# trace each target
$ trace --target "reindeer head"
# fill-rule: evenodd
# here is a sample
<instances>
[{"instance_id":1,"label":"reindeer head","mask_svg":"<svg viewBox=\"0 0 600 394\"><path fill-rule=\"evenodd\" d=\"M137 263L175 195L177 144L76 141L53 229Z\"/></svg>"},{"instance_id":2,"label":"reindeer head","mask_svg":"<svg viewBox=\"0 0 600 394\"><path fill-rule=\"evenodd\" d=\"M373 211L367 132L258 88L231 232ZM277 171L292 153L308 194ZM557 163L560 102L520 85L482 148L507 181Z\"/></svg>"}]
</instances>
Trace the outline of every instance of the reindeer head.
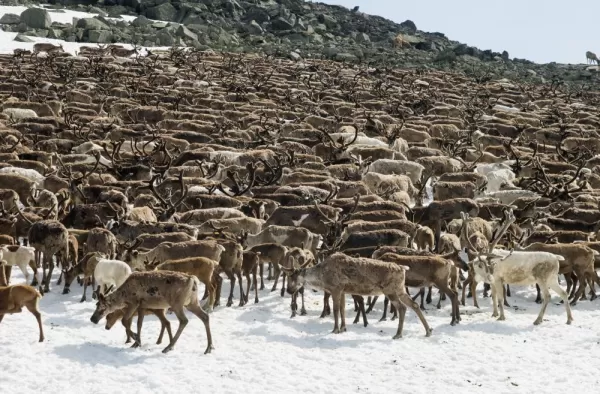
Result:
<instances>
[{"instance_id":1,"label":"reindeer head","mask_svg":"<svg viewBox=\"0 0 600 394\"><path fill-rule=\"evenodd\" d=\"M290 256L291 268L285 267L281 267L281 270L286 273L288 278L287 291L288 294L295 294L299 289L303 287L306 280L306 276L307 266L313 262L309 259L299 266L298 267L296 263L296 259L294 256Z\"/></svg>"},{"instance_id":2,"label":"reindeer head","mask_svg":"<svg viewBox=\"0 0 600 394\"><path fill-rule=\"evenodd\" d=\"M98 324L100 320L108 314L124 307L123 303L116 298L114 293L107 296L101 293L97 294L98 300L96 305L96 309L90 319L91 323ZM111 290L112 286L107 291L107 292Z\"/></svg>"}]
</instances>

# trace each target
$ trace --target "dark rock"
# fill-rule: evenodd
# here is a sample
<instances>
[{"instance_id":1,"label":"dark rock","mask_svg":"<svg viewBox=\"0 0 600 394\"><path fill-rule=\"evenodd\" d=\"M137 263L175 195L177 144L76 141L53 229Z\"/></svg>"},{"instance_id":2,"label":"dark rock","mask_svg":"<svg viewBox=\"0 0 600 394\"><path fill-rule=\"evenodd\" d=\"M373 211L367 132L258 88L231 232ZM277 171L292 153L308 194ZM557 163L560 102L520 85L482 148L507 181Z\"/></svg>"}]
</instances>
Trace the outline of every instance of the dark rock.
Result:
<instances>
[{"instance_id":1,"label":"dark rock","mask_svg":"<svg viewBox=\"0 0 600 394\"><path fill-rule=\"evenodd\" d=\"M350 53L337 53L335 56L335 60L339 61L350 62L354 62L358 60L358 58L354 55Z\"/></svg>"},{"instance_id":2,"label":"dark rock","mask_svg":"<svg viewBox=\"0 0 600 394\"><path fill-rule=\"evenodd\" d=\"M290 30L294 27L293 23L287 20L282 17L278 17L271 22L271 25L274 30Z\"/></svg>"},{"instance_id":3,"label":"dark rock","mask_svg":"<svg viewBox=\"0 0 600 394\"><path fill-rule=\"evenodd\" d=\"M261 35L264 34L264 31L260 25L254 20L253 20L246 26L246 30L251 34L257 35Z\"/></svg>"},{"instance_id":4,"label":"dark rock","mask_svg":"<svg viewBox=\"0 0 600 394\"><path fill-rule=\"evenodd\" d=\"M87 11L88 13L97 14L101 16L107 16L107 13L101 9L91 6L93 7L89 7Z\"/></svg>"},{"instance_id":5,"label":"dark rock","mask_svg":"<svg viewBox=\"0 0 600 394\"><path fill-rule=\"evenodd\" d=\"M14 25L19 24L21 20L20 19L19 15L9 13L3 15L0 19L0 24L11 24L9 25L16 24Z\"/></svg>"},{"instance_id":6,"label":"dark rock","mask_svg":"<svg viewBox=\"0 0 600 394\"><path fill-rule=\"evenodd\" d=\"M163 21L174 21L177 13L177 11L173 5L169 2L167 2L145 10L145 16L152 19Z\"/></svg>"},{"instance_id":7,"label":"dark rock","mask_svg":"<svg viewBox=\"0 0 600 394\"><path fill-rule=\"evenodd\" d=\"M320 23L324 24L327 28L328 29L335 29L339 26L338 25L337 21L333 16L325 14L318 14L317 19Z\"/></svg>"},{"instance_id":8,"label":"dark rock","mask_svg":"<svg viewBox=\"0 0 600 394\"><path fill-rule=\"evenodd\" d=\"M128 12L127 8L121 5L113 5L115 6L108 7L107 12L108 17L118 18L125 14Z\"/></svg>"},{"instance_id":9,"label":"dark rock","mask_svg":"<svg viewBox=\"0 0 600 394\"><path fill-rule=\"evenodd\" d=\"M153 22L146 17L142 15L139 16L131 22L131 25L135 27L141 27L151 25Z\"/></svg>"},{"instance_id":10,"label":"dark rock","mask_svg":"<svg viewBox=\"0 0 600 394\"><path fill-rule=\"evenodd\" d=\"M361 43L366 43L370 42L370 39L368 34L364 33L358 33L355 38L356 42Z\"/></svg>"},{"instance_id":11,"label":"dark rock","mask_svg":"<svg viewBox=\"0 0 600 394\"><path fill-rule=\"evenodd\" d=\"M45 29L50 27L52 22L49 14L47 10L39 8L29 8L21 13L20 17L20 21L24 22L28 27L39 29Z\"/></svg>"},{"instance_id":12,"label":"dark rock","mask_svg":"<svg viewBox=\"0 0 600 394\"><path fill-rule=\"evenodd\" d=\"M110 43L112 39L112 34L110 31L104 30L92 30L88 31L88 36L89 42L96 43Z\"/></svg>"},{"instance_id":13,"label":"dark rock","mask_svg":"<svg viewBox=\"0 0 600 394\"><path fill-rule=\"evenodd\" d=\"M82 18L77 21L76 26L77 28L81 28L85 30L110 30L109 26L99 19L97 18Z\"/></svg>"},{"instance_id":14,"label":"dark rock","mask_svg":"<svg viewBox=\"0 0 600 394\"><path fill-rule=\"evenodd\" d=\"M158 39L159 45L164 46L170 46L174 45L175 41L175 37L167 30L169 29L162 29L157 32L156 37Z\"/></svg>"},{"instance_id":15,"label":"dark rock","mask_svg":"<svg viewBox=\"0 0 600 394\"><path fill-rule=\"evenodd\" d=\"M176 34L177 36L185 39L196 40L198 39L198 36L183 25L180 25L177 29Z\"/></svg>"},{"instance_id":16,"label":"dark rock","mask_svg":"<svg viewBox=\"0 0 600 394\"><path fill-rule=\"evenodd\" d=\"M151 26L155 29L163 29L167 27L168 25L168 23L166 22L159 21L157 22L153 22Z\"/></svg>"},{"instance_id":17,"label":"dark rock","mask_svg":"<svg viewBox=\"0 0 600 394\"><path fill-rule=\"evenodd\" d=\"M402 29L410 34L416 34L417 30L416 24L412 21L411 20L407 20L399 24Z\"/></svg>"},{"instance_id":18,"label":"dark rock","mask_svg":"<svg viewBox=\"0 0 600 394\"><path fill-rule=\"evenodd\" d=\"M37 37L43 38L47 38L48 36L48 30L42 29L38 29L40 30L36 30L33 34Z\"/></svg>"},{"instance_id":19,"label":"dark rock","mask_svg":"<svg viewBox=\"0 0 600 394\"><path fill-rule=\"evenodd\" d=\"M264 8L257 7L253 7L248 10L247 10L242 19L245 21L249 21L254 20L259 24L270 21L271 18L269 14Z\"/></svg>"},{"instance_id":20,"label":"dark rock","mask_svg":"<svg viewBox=\"0 0 600 394\"><path fill-rule=\"evenodd\" d=\"M52 29L48 29L48 38L55 39L62 39L64 35L64 34L63 30L51 28Z\"/></svg>"},{"instance_id":21,"label":"dark rock","mask_svg":"<svg viewBox=\"0 0 600 394\"><path fill-rule=\"evenodd\" d=\"M290 51L289 57L291 60L298 61L302 59L301 55L294 51L292 51L291 53Z\"/></svg>"},{"instance_id":22,"label":"dark rock","mask_svg":"<svg viewBox=\"0 0 600 394\"><path fill-rule=\"evenodd\" d=\"M22 34L18 34L14 39L13 41L22 42L33 42L35 41L26 36Z\"/></svg>"},{"instance_id":23,"label":"dark rock","mask_svg":"<svg viewBox=\"0 0 600 394\"><path fill-rule=\"evenodd\" d=\"M502 60L507 61L509 61L510 60L509 55L510 54L506 51L503 51L501 55Z\"/></svg>"}]
</instances>

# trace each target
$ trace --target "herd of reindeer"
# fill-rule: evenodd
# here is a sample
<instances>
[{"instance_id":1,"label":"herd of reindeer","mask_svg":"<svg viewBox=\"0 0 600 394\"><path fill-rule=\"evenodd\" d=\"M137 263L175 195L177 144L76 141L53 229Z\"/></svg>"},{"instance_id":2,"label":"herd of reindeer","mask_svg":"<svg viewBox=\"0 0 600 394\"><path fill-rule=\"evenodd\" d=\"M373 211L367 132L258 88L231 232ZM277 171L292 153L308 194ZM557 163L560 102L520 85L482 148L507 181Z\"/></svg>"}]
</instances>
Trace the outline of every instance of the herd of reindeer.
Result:
<instances>
[{"instance_id":1,"label":"herd of reindeer","mask_svg":"<svg viewBox=\"0 0 600 394\"><path fill-rule=\"evenodd\" d=\"M91 321L96 324L106 317L106 329L120 320L133 347L140 347L143 316L155 314L162 324L158 344L166 330L170 342L163 352L172 350L187 323L186 309L203 321L207 337L206 354L213 349L209 315L220 303L223 279L228 277L231 287L225 306L232 306L237 280L240 308L265 288L263 268L276 291L281 277L281 295L290 294L292 316L305 315L304 286L324 291L322 317L330 315L332 298L335 333L345 332L345 294L352 295L357 324L362 319L365 326L378 296L384 296L383 320L388 312L399 320L395 338L401 337L407 306L416 313L428 337L432 331L423 313L424 301L431 303L433 286L439 290L438 309L446 299L451 303L451 325L459 324L466 294L478 308L476 284L483 281L483 297L491 291L493 314L503 321L511 286L536 286L541 310L534 324L541 324L552 290L562 298L569 325L573 319L571 309L580 299L596 299L596 262L600 245L600 154L600 95L591 88L567 86L557 79L536 86L483 75L310 60L296 62L267 55L247 55L177 48L144 54L118 46L83 47L74 56L51 44L35 44L33 51L21 50L0 57L0 319L26 308L38 319L40 341L44 340L39 301L49 291L54 265L61 269L57 284L67 294L76 278L85 302L89 285L97 302ZM22 271L27 284L9 284L14 265ZM174 312L180 324L173 337L166 312ZM136 332L131 329L134 314L138 316ZM563 274L567 291L558 283Z\"/></svg>"}]
</instances>

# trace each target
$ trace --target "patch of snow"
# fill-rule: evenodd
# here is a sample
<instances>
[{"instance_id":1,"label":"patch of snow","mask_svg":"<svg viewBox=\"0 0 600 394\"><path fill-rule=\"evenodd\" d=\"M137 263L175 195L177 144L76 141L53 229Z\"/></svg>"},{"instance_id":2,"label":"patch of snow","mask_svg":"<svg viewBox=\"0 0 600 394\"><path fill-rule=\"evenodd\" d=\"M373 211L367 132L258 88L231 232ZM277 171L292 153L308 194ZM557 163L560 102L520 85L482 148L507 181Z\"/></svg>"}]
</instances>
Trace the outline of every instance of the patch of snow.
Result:
<instances>
[{"instance_id":1,"label":"patch of snow","mask_svg":"<svg viewBox=\"0 0 600 394\"><path fill-rule=\"evenodd\" d=\"M70 295L62 295L55 270L52 292L43 297L40 305L47 342L37 343L37 327L34 317L25 310L20 314L6 315L0 327L0 361L3 366L2 391L13 393L33 392L42 387L49 393L64 392L64 384L75 384L86 392L146 393L155 392L194 392L198 391L232 393L242 389L248 393L263 393L266 386L275 392L360 393L388 393L392 392L433 393L459 390L463 392L509 392L522 393L560 391L583 384L595 384L598 380L595 366L600 360L600 351L588 351L586 357L567 357L575 345L592 349L598 344L597 323L600 313L596 302L581 301L573 309L574 323L568 327L563 307L554 293L542 326L532 325L541 305L534 303L536 289L513 286L505 321L499 322L491 317L490 298L484 299L479 291L480 311L472 306L472 299L467 299L467 307L461 307L462 322L454 327L450 327L450 306L447 300L440 311L430 304L424 314L434 330L430 338L425 338L423 328L412 311L407 311L403 339L392 340L398 321L380 322L382 299L369 316L369 326L353 325L352 298L346 298L348 332L332 335L333 317L321 318L322 294L306 290L307 315L290 319L289 294L281 298L278 292L269 292L271 282L259 293L260 303L251 303L244 307L217 307L210 317L215 349L211 355L202 355L207 341L202 323L195 316L188 314L189 322L174 350L166 356L160 352L167 344L155 345L160 326L156 317L145 317L142 349L129 349L122 326L118 322L109 332L104 329L105 319L95 326L89 320L95 308L93 300L79 304L82 288L74 282ZM23 283L24 277L13 269L13 283ZM177 329L177 320L169 314L173 330ZM226 279L222 295L228 294L229 284ZM434 304L438 294L434 290Z\"/></svg>"},{"instance_id":2,"label":"patch of snow","mask_svg":"<svg viewBox=\"0 0 600 394\"><path fill-rule=\"evenodd\" d=\"M0 29L0 54L12 53L16 49L33 50L34 43L51 43L56 45L62 44L65 51L71 54L76 55L80 50L80 46L98 47L98 44L90 43L67 42L63 40L36 37L32 36L26 36L33 41L29 43L17 42L14 39L18 33L10 32L5 32ZM48 8L52 22L67 23L72 24L74 18L88 18L98 14L87 13L78 11L62 10L65 12L54 12L56 11ZM11 13L19 15L29 7L22 6L0 6L0 18L7 13ZM136 16L126 15L121 15L122 20L130 22L136 18ZM169 50L171 47L153 47L150 49L159 50ZM118 43L129 50L134 46L130 44ZM141 47L140 54L144 56L149 48ZM118 20L120 18L107 18L105 19Z\"/></svg>"}]
</instances>

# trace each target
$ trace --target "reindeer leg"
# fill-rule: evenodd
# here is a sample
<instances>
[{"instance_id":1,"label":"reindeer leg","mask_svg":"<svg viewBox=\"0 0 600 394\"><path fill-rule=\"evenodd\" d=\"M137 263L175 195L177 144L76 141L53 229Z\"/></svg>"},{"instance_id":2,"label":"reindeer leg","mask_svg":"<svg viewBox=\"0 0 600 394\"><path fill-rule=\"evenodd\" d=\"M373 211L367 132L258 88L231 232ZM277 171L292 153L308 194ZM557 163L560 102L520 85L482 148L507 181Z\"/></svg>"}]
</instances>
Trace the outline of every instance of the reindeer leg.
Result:
<instances>
[{"instance_id":1,"label":"reindeer leg","mask_svg":"<svg viewBox=\"0 0 600 394\"><path fill-rule=\"evenodd\" d=\"M38 324L39 330L39 341L37 342L43 342L45 338L44 339L43 325L42 327L41 315L38 308L39 300L40 299L35 298L35 299L25 303L25 307L29 310L30 313L34 315ZM0 322L1 322L4 315L0 315Z\"/></svg>"},{"instance_id":2,"label":"reindeer leg","mask_svg":"<svg viewBox=\"0 0 600 394\"><path fill-rule=\"evenodd\" d=\"M34 266L32 266L33 270L34 273L32 283L31 281L31 286L37 286L39 282L38 281L38 269L41 265L41 252L40 252L36 250L34 253L34 257L35 263L34 261ZM7 279L8 281L8 277L7 275Z\"/></svg>"},{"instance_id":3,"label":"reindeer leg","mask_svg":"<svg viewBox=\"0 0 600 394\"><path fill-rule=\"evenodd\" d=\"M305 308L304 291L304 287L300 287L299 291L301 298L301 306L300 315L303 316L307 314L307 312Z\"/></svg>"},{"instance_id":4,"label":"reindeer leg","mask_svg":"<svg viewBox=\"0 0 600 394\"><path fill-rule=\"evenodd\" d=\"M536 293L537 293L535 302L538 304L541 304L542 302L541 295L541 291L539 286L536 282Z\"/></svg>"},{"instance_id":5,"label":"reindeer leg","mask_svg":"<svg viewBox=\"0 0 600 394\"><path fill-rule=\"evenodd\" d=\"M284 297L285 291L285 283L287 275L284 273L282 273L282 287L280 293L281 297Z\"/></svg>"},{"instance_id":6,"label":"reindeer leg","mask_svg":"<svg viewBox=\"0 0 600 394\"><path fill-rule=\"evenodd\" d=\"M171 307L173 311L179 320L179 324L177 330L173 339L172 339L167 347L163 349L162 353L167 353L173 349L183 330L185 328L189 321L186 316L182 306L178 306L172 305ZM209 339L209 343L211 342L210 335L207 335ZM208 323L208 316L206 313L206 319ZM190 310L190 308L188 305L187 309ZM208 329L207 323L205 325ZM210 332L209 329L206 330Z\"/></svg>"},{"instance_id":7,"label":"reindeer leg","mask_svg":"<svg viewBox=\"0 0 600 394\"><path fill-rule=\"evenodd\" d=\"M48 261L48 271L44 284L44 291L45 293L50 292L50 283L51 277L54 267L54 263L51 256L49 256Z\"/></svg>"},{"instance_id":8,"label":"reindeer leg","mask_svg":"<svg viewBox=\"0 0 600 394\"><path fill-rule=\"evenodd\" d=\"M144 309L140 307L138 307L137 312L138 316L137 325L137 338L134 343L131 347L133 348L137 348L142 346L141 341L141 333L144 317L145 316Z\"/></svg>"},{"instance_id":9,"label":"reindeer leg","mask_svg":"<svg viewBox=\"0 0 600 394\"><path fill-rule=\"evenodd\" d=\"M263 276L264 270L264 264L263 262L259 262L259 266L260 284L261 282L260 290L264 290L265 288Z\"/></svg>"},{"instance_id":10,"label":"reindeer leg","mask_svg":"<svg viewBox=\"0 0 600 394\"><path fill-rule=\"evenodd\" d=\"M323 303L323 308L322 313L319 318L323 318L331 314L331 309L329 303L330 294L328 292L324 292Z\"/></svg>"},{"instance_id":11,"label":"reindeer leg","mask_svg":"<svg viewBox=\"0 0 600 394\"><path fill-rule=\"evenodd\" d=\"M370 295L367 302L368 303L368 307L366 311L367 314L371 312L378 298L378 296L375 296L371 299Z\"/></svg>"},{"instance_id":12,"label":"reindeer leg","mask_svg":"<svg viewBox=\"0 0 600 394\"><path fill-rule=\"evenodd\" d=\"M332 332L332 333L337 334L341 333L339 325L340 307L341 297L342 299L343 294L337 291L331 293L331 295L333 303L334 323L334 328Z\"/></svg>"},{"instance_id":13,"label":"reindeer leg","mask_svg":"<svg viewBox=\"0 0 600 394\"><path fill-rule=\"evenodd\" d=\"M205 327L207 340L207 347L204 353L205 354L211 353L211 350L214 349L209 321L209 316L201 307L198 303L194 303L187 306L186 307L189 311L196 315L203 323ZM183 330L183 326L180 332L178 327L178 333L172 342L172 345L169 345L170 349L169 350L165 349L163 352L171 350L175 344L178 338L178 334L180 335ZM185 316L182 309L181 312L185 318ZM181 318L180 321L181 324Z\"/></svg>"},{"instance_id":14,"label":"reindeer leg","mask_svg":"<svg viewBox=\"0 0 600 394\"><path fill-rule=\"evenodd\" d=\"M233 304L233 296L235 285L236 280L235 276L233 272L228 271L226 274L229 279L231 284L230 291L230 292L226 306L229 307Z\"/></svg>"},{"instance_id":15,"label":"reindeer leg","mask_svg":"<svg viewBox=\"0 0 600 394\"><path fill-rule=\"evenodd\" d=\"M245 302L247 303L248 301L248 297L251 285L251 283L250 272L248 272L243 275L245 276L247 282L246 291L243 297Z\"/></svg>"},{"instance_id":16,"label":"reindeer leg","mask_svg":"<svg viewBox=\"0 0 600 394\"><path fill-rule=\"evenodd\" d=\"M427 295L426 299L426 303L429 304L432 302L432 286L429 286Z\"/></svg>"},{"instance_id":17,"label":"reindeer leg","mask_svg":"<svg viewBox=\"0 0 600 394\"><path fill-rule=\"evenodd\" d=\"M510 306L507 301L506 297L508 292L505 286L503 284L502 288L503 292L503 302L504 306L509 307L511 307Z\"/></svg>"},{"instance_id":18,"label":"reindeer leg","mask_svg":"<svg viewBox=\"0 0 600 394\"><path fill-rule=\"evenodd\" d=\"M296 316L297 312L297 296L298 292L296 292L291 295L291 302L290 306L292 311L292 314L290 318L294 318Z\"/></svg>"},{"instance_id":19,"label":"reindeer leg","mask_svg":"<svg viewBox=\"0 0 600 394\"><path fill-rule=\"evenodd\" d=\"M258 294L258 290L257 271L258 267L254 267L253 272L253 281L255 293L255 303L258 303L259 301ZM247 298L249 297L246 297L246 301L248 301ZM261 264L260 264L261 266L263 265Z\"/></svg>"},{"instance_id":20,"label":"reindeer leg","mask_svg":"<svg viewBox=\"0 0 600 394\"><path fill-rule=\"evenodd\" d=\"M244 294L243 285L242 279L241 270L238 270L235 274L239 282L240 298L239 307L246 305L247 295Z\"/></svg>"},{"instance_id":21,"label":"reindeer leg","mask_svg":"<svg viewBox=\"0 0 600 394\"><path fill-rule=\"evenodd\" d=\"M166 317L165 314L165 310L159 309L153 311L154 313L160 321L161 323L161 330L158 338L156 344L158 345L162 343L162 341L164 334L165 330L166 330L169 337L169 340L172 341L172 337L171 326L169 321Z\"/></svg>"},{"instance_id":22,"label":"reindeer leg","mask_svg":"<svg viewBox=\"0 0 600 394\"><path fill-rule=\"evenodd\" d=\"M213 308L219 306L220 306L220 300L223 281L223 279L218 272L217 274L213 274L214 286L214 293L213 297L214 299ZM209 296L210 298L210 294L209 292Z\"/></svg>"},{"instance_id":23,"label":"reindeer leg","mask_svg":"<svg viewBox=\"0 0 600 394\"><path fill-rule=\"evenodd\" d=\"M389 298L386 296L384 299L384 303L383 314L379 321L386 321L387 319L387 313L389 301Z\"/></svg>"},{"instance_id":24,"label":"reindeer leg","mask_svg":"<svg viewBox=\"0 0 600 394\"><path fill-rule=\"evenodd\" d=\"M273 285L271 289L271 292L275 291L277 288L278 283L281 272L279 265L277 264L278 265L274 265L274 281ZM267 277L267 280L269 280L269 277ZM269 267L270 269L270 264Z\"/></svg>"}]
</instances>

